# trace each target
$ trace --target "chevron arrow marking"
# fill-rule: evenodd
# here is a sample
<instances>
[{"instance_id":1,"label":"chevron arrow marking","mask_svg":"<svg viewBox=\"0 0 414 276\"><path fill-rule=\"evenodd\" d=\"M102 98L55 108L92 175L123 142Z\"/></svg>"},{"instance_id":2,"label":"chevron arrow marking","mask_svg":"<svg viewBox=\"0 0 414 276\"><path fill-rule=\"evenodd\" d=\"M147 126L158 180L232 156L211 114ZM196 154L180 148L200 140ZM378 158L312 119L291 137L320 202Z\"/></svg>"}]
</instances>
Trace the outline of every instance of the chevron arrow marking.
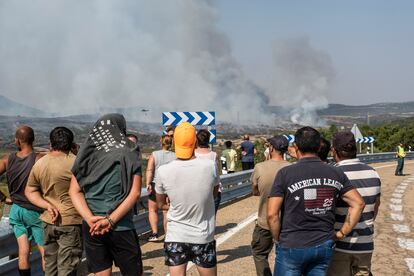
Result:
<instances>
[{"instance_id":1,"label":"chevron arrow marking","mask_svg":"<svg viewBox=\"0 0 414 276\"><path fill-rule=\"evenodd\" d=\"M213 144L216 143L216 131L215 129L211 129L210 131L209 129L210 135L210 139L209 143Z\"/></svg>"},{"instance_id":2,"label":"chevron arrow marking","mask_svg":"<svg viewBox=\"0 0 414 276\"><path fill-rule=\"evenodd\" d=\"M215 112L205 112L204 114L206 115L208 119L207 120L205 123L205 125L214 125L215 123Z\"/></svg>"},{"instance_id":3,"label":"chevron arrow marking","mask_svg":"<svg viewBox=\"0 0 414 276\"><path fill-rule=\"evenodd\" d=\"M175 118L174 123L173 121L172 125L176 126L181 122L181 118L176 112L172 112L172 114Z\"/></svg>"},{"instance_id":4,"label":"chevron arrow marking","mask_svg":"<svg viewBox=\"0 0 414 276\"><path fill-rule=\"evenodd\" d=\"M201 118L198 113L199 112L190 112L190 113L194 118L193 122L191 123L194 125L196 125L200 122Z\"/></svg>"},{"instance_id":5,"label":"chevron arrow marking","mask_svg":"<svg viewBox=\"0 0 414 276\"><path fill-rule=\"evenodd\" d=\"M188 118L188 123L189 121L192 125L193 124L194 118L194 116L192 116L191 112L184 112L185 116L189 117Z\"/></svg>"},{"instance_id":6,"label":"chevron arrow marking","mask_svg":"<svg viewBox=\"0 0 414 276\"><path fill-rule=\"evenodd\" d=\"M164 112L163 115L163 125L166 126L172 125L175 119L175 118L172 114L171 112Z\"/></svg>"},{"instance_id":7,"label":"chevron arrow marking","mask_svg":"<svg viewBox=\"0 0 414 276\"><path fill-rule=\"evenodd\" d=\"M208 118L205 114L204 112L197 112L197 113L201 118L201 119L198 124L199 125L205 125L205 123Z\"/></svg>"},{"instance_id":8,"label":"chevron arrow marking","mask_svg":"<svg viewBox=\"0 0 414 276\"><path fill-rule=\"evenodd\" d=\"M185 114L184 112L177 112L177 115L181 118L180 123L184 122L188 122L191 123L191 121L189 121L189 119Z\"/></svg>"}]
</instances>

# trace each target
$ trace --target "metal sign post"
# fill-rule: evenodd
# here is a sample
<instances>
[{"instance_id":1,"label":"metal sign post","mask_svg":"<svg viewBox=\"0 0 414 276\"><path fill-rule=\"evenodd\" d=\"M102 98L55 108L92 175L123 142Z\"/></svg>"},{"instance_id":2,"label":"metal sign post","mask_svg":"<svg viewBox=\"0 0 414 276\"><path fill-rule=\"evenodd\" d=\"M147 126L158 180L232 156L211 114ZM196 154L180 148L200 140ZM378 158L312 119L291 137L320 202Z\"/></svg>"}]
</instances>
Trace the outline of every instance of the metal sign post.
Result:
<instances>
[{"instance_id":1,"label":"metal sign post","mask_svg":"<svg viewBox=\"0 0 414 276\"><path fill-rule=\"evenodd\" d=\"M352 128L351 127L351 131L354 135L356 142L359 143L359 153L363 152L362 151L362 144L361 144L364 138L362 134L357 125L358 124L354 124Z\"/></svg>"}]
</instances>

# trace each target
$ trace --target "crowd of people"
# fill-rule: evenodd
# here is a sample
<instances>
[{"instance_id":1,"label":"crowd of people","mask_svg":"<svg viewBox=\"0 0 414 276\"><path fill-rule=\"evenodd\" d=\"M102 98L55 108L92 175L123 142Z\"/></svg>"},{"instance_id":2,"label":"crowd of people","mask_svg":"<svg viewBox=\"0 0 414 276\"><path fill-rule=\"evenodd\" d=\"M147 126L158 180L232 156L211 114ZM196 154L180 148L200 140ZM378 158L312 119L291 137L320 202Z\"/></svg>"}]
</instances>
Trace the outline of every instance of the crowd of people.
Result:
<instances>
[{"instance_id":1,"label":"crowd of people","mask_svg":"<svg viewBox=\"0 0 414 276\"><path fill-rule=\"evenodd\" d=\"M45 275L76 275L84 252L86 256L88 271L97 275L111 275L114 263L123 275L143 275L143 266L139 241L133 222L134 209L141 195L142 177L141 155L136 136L127 133L126 121L121 114L107 114L98 119L80 148L74 146L74 133L66 127L55 127L50 134L50 150L47 154L37 153L33 150L34 132L29 126L21 126L16 130L15 140L18 151L3 157L0 162L0 175L6 173L10 195L6 202L11 205L10 222L18 242L19 254L18 268L20 275L30 275L30 260L31 241L37 243ZM310 127L303 127L296 131L293 147L283 135L267 139L266 161L255 164L254 159L258 152L247 134L237 149L241 152L242 170L253 170L251 179L253 195L259 197L258 217L252 236L251 248L257 275L272 275L268 259L273 247L276 251L274 275L370 275L371 260L373 249L373 225L380 203L380 179L375 170L358 160L355 139L351 132L343 131L335 134L332 143L321 137L318 131ZM220 171L227 174L235 173L238 155L231 141L226 141L221 157L209 147L209 131L202 129L198 131L190 123L181 123L160 138L160 150L152 152L148 160L145 185L148 192L148 216L152 232L148 241L160 241L159 220L159 209L163 216L165 265L169 268L170 275L185 275L188 262L194 263L200 275L217 275L217 256L214 236L217 210L221 199ZM294 163L286 161L287 153L298 160ZM334 162L328 160L329 152Z\"/></svg>"}]
</instances>

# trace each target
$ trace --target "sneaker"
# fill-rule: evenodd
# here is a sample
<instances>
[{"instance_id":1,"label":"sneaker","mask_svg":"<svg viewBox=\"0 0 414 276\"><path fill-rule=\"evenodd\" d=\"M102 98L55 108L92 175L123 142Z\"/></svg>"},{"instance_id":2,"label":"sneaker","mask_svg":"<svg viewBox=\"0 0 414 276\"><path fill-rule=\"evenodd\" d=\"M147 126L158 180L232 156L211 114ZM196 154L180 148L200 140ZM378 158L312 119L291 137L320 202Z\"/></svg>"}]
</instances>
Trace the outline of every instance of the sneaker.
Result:
<instances>
[{"instance_id":1,"label":"sneaker","mask_svg":"<svg viewBox=\"0 0 414 276\"><path fill-rule=\"evenodd\" d=\"M154 242L159 240L158 238L158 234L156 233L154 233L150 235L148 239L149 242Z\"/></svg>"}]
</instances>

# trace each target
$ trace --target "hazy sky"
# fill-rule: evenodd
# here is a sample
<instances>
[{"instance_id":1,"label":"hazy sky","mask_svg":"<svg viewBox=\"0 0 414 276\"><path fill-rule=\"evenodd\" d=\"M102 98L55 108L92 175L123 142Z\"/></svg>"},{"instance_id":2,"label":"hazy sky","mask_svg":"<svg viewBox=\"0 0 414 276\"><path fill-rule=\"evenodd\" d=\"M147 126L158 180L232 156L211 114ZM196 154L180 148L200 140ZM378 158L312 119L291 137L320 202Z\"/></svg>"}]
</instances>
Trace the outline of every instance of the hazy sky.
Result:
<instances>
[{"instance_id":1,"label":"hazy sky","mask_svg":"<svg viewBox=\"0 0 414 276\"><path fill-rule=\"evenodd\" d=\"M389 101L396 102L414 100L414 53L414 1L345 1L185 0L94 0L84 1L62 0L0 0L0 94L34 107L54 113L67 114L100 112L102 107L144 107L153 111L153 120L159 120L159 110L216 110L224 121L239 120L246 122L273 122L273 117L268 112L268 104L286 106L291 122L307 124L317 123L316 111L325 108L329 103L364 104Z\"/></svg>"},{"instance_id":2,"label":"hazy sky","mask_svg":"<svg viewBox=\"0 0 414 276\"><path fill-rule=\"evenodd\" d=\"M357 1L304 1L227 0L217 1L219 21L218 26L229 36L234 56L242 65L245 72L259 84L265 88L270 87L274 76L272 54L272 46L274 41L306 36L313 47L330 55L336 76L329 95L330 102L352 104L370 103L388 101L403 101L414 100L414 1L387 1L383 0Z\"/></svg>"}]
</instances>

